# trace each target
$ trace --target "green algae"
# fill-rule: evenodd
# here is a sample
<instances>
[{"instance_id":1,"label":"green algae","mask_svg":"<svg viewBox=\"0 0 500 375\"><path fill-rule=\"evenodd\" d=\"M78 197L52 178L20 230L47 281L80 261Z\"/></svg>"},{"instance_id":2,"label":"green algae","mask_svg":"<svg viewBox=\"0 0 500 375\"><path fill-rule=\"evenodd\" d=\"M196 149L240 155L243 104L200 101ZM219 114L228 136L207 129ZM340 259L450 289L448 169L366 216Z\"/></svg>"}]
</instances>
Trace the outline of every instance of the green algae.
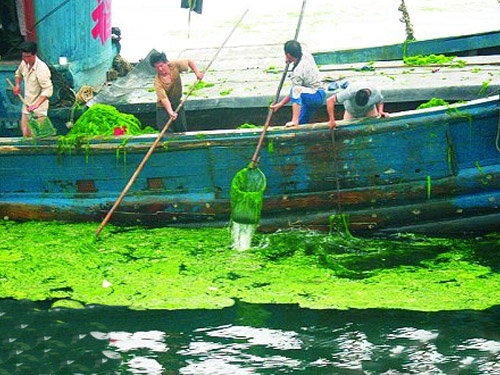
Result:
<instances>
[{"instance_id":1,"label":"green algae","mask_svg":"<svg viewBox=\"0 0 500 375\"><path fill-rule=\"evenodd\" d=\"M249 123L245 123L238 126L237 129L253 129L262 128L262 126L257 125Z\"/></svg>"},{"instance_id":2,"label":"green algae","mask_svg":"<svg viewBox=\"0 0 500 375\"><path fill-rule=\"evenodd\" d=\"M446 56L441 54L439 55L431 54L428 55L405 56L403 60L406 65L418 66L433 65L442 65L452 63L456 56Z\"/></svg>"},{"instance_id":3,"label":"green algae","mask_svg":"<svg viewBox=\"0 0 500 375\"><path fill-rule=\"evenodd\" d=\"M203 81L199 81L199 80L194 84L193 91L201 90L207 88L214 87L215 85L214 83Z\"/></svg>"},{"instance_id":4,"label":"green algae","mask_svg":"<svg viewBox=\"0 0 500 375\"><path fill-rule=\"evenodd\" d=\"M233 90L233 88L228 88L230 89L226 89L219 92L219 95L223 96L227 96L230 95Z\"/></svg>"},{"instance_id":5,"label":"green algae","mask_svg":"<svg viewBox=\"0 0 500 375\"><path fill-rule=\"evenodd\" d=\"M149 126L143 126L139 120L133 115L120 112L113 106L102 104L95 104L82 114L68 133L58 137L58 148L59 156L66 154L71 156L73 149L82 149L85 151L86 161L87 163L91 153L90 142L96 138L110 138L118 135L131 136L135 135L156 133L157 131ZM124 164L126 164L126 144L129 139L125 138L116 149L116 159L119 160L120 156L120 152L123 154Z\"/></svg>"},{"instance_id":6,"label":"green algae","mask_svg":"<svg viewBox=\"0 0 500 375\"><path fill-rule=\"evenodd\" d=\"M278 74L282 73L282 68L279 68L275 66L269 66L268 68L264 69L265 74L266 73L273 74Z\"/></svg>"},{"instance_id":7,"label":"green algae","mask_svg":"<svg viewBox=\"0 0 500 375\"><path fill-rule=\"evenodd\" d=\"M446 101L440 98L433 98L428 101L419 105L417 108L418 109L422 109L435 107L440 106L449 106L449 102Z\"/></svg>"},{"instance_id":8,"label":"green algae","mask_svg":"<svg viewBox=\"0 0 500 375\"><path fill-rule=\"evenodd\" d=\"M74 224L3 221L0 225L0 298L6 298L54 301L55 305L75 307L91 304L120 305L136 309L220 308L231 305L237 300L253 303L294 303L311 308L395 308L425 311L475 309L484 309L498 304L498 289L500 285L500 233L479 239L445 239L406 235L383 239L367 239L297 230L255 235L251 250L240 252L231 249L230 228L181 229L171 228L146 229L141 227L123 228L109 226L97 241L93 235L96 224Z\"/></svg>"},{"instance_id":9,"label":"green algae","mask_svg":"<svg viewBox=\"0 0 500 375\"><path fill-rule=\"evenodd\" d=\"M233 221L242 224L258 224L260 219L263 202L263 194L266 188L266 178L262 171L258 168L247 167L239 171L232 179L230 195L231 195L231 217Z\"/></svg>"},{"instance_id":10,"label":"green algae","mask_svg":"<svg viewBox=\"0 0 500 375\"><path fill-rule=\"evenodd\" d=\"M73 136L112 136L118 127L124 134L135 135L144 134L145 130L148 131L154 130L151 128L143 129L143 125L134 115L121 112L111 105L101 104L95 104L85 111L78 119L65 138Z\"/></svg>"},{"instance_id":11,"label":"green algae","mask_svg":"<svg viewBox=\"0 0 500 375\"><path fill-rule=\"evenodd\" d=\"M214 87L215 85L214 83L210 82L197 80L197 81L192 84L187 90L183 91L184 96L185 95L189 94L193 96L199 96L199 91L208 88Z\"/></svg>"},{"instance_id":12,"label":"green algae","mask_svg":"<svg viewBox=\"0 0 500 375\"><path fill-rule=\"evenodd\" d=\"M456 56L446 56L441 54L437 55L434 54L426 55L406 56L406 53L403 58L404 65L415 66L421 66L436 65L441 66L448 65L451 67L463 68L466 64L465 60L457 59L456 60Z\"/></svg>"}]
</instances>

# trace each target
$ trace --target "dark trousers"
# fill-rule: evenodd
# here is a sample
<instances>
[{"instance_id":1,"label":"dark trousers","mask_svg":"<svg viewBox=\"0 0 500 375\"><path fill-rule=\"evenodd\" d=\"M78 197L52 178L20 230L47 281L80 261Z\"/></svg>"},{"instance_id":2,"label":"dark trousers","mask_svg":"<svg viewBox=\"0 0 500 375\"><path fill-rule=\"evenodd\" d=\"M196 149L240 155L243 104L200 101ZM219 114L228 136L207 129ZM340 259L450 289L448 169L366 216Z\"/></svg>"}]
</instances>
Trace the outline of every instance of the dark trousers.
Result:
<instances>
[{"instance_id":1,"label":"dark trousers","mask_svg":"<svg viewBox=\"0 0 500 375\"><path fill-rule=\"evenodd\" d=\"M183 107L178 112L178 116L176 120L171 123L167 131L176 133L185 132L187 131L187 126L185 113ZM164 108L156 107L156 125L157 129L161 131L170 119L170 117L167 112Z\"/></svg>"}]
</instances>

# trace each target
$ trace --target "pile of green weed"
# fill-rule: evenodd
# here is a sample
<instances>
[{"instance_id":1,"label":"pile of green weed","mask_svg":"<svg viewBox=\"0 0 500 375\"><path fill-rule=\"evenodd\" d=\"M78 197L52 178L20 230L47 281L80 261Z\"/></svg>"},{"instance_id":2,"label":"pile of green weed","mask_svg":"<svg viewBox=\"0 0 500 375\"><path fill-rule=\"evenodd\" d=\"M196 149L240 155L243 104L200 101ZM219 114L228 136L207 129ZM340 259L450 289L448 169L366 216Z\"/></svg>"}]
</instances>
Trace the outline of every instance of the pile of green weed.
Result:
<instances>
[{"instance_id":1,"label":"pile of green weed","mask_svg":"<svg viewBox=\"0 0 500 375\"><path fill-rule=\"evenodd\" d=\"M91 139L98 137L111 137L115 135L127 135L132 136L144 134L156 133L157 131L149 126L143 126L139 120L134 115L120 112L114 107L110 105L100 104L95 104L88 109L81 115L67 134L58 138L59 149L61 153L75 149L89 143Z\"/></svg>"},{"instance_id":2,"label":"pile of green weed","mask_svg":"<svg viewBox=\"0 0 500 375\"><path fill-rule=\"evenodd\" d=\"M120 112L114 106L103 104L95 104L82 114L68 133L67 137L80 136L85 136L89 137L96 136L109 136L114 135L117 128L121 130L124 134L131 135L138 135L146 133L153 133L157 131L150 127L144 127L141 123L134 115Z\"/></svg>"},{"instance_id":3,"label":"pile of green weed","mask_svg":"<svg viewBox=\"0 0 500 375\"><path fill-rule=\"evenodd\" d=\"M466 64L464 60L455 60L457 56L447 56L440 54L438 55L432 54L428 55L404 56L403 61L406 65L415 66L421 66L436 65L440 66L445 65L451 65L459 67L463 67Z\"/></svg>"},{"instance_id":4,"label":"pile of green weed","mask_svg":"<svg viewBox=\"0 0 500 375\"><path fill-rule=\"evenodd\" d=\"M421 104L416 108L418 109L422 109L435 107L440 106L449 106L449 103L444 100L440 98L433 98L427 102Z\"/></svg>"}]
</instances>

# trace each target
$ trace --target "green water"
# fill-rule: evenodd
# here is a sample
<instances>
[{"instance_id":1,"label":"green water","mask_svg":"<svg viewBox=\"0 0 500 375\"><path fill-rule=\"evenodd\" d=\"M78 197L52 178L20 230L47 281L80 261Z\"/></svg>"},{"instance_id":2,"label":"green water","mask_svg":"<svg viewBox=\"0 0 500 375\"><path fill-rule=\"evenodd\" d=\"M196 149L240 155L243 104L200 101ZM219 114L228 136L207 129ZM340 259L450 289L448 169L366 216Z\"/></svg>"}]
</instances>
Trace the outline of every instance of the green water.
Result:
<instances>
[{"instance_id":1,"label":"green water","mask_svg":"<svg viewBox=\"0 0 500 375\"><path fill-rule=\"evenodd\" d=\"M498 304L498 291L500 287L500 233L473 239L443 239L409 235L401 235L387 239L366 239L296 230L271 234L255 233L250 250L238 252L232 248L230 228L190 229L161 228L157 229L107 227L97 241L94 236L96 224L74 224L3 221L0 225L0 298L28 299L35 301L53 301L56 306L80 306L91 304L125 306L135 309L212 309L232 306L236 300L252 303L291 303L314 309L387 308L427 311L473 309L484 309Z\"/></svg>"}]
</instances>

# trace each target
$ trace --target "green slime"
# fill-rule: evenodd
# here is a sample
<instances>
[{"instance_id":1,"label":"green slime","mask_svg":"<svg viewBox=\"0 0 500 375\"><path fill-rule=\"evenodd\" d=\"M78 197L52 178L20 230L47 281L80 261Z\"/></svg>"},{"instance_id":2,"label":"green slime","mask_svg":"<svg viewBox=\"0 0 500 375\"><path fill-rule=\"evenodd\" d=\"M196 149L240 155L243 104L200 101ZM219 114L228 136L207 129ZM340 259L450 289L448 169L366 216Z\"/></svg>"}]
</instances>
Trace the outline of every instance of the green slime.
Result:
<instances>
[{"instance_id":1,"label":"green slime","mask_svg":"<svg viewBox=\"0 0 500 375\"><path fill-rule=\"evenodd\" d=\"M230 306L237 300L253 303L296 304L306 308L323 309L328 308L341 309L394 308L423 311L485 309L498 304L500 234L493 234L480 239L450 239L403 235L382 239L369 239L299 230L281 231L271 234L257 233L252 240L253 247L246 251L237 251L231 248L230 228L181 229L175 228L146 229L139 227L126 228L108 225L97 241L94 236L96 223L77 224L37 222L17 223L5 220L0 223L0 298L5 298L54 301L53 306L79 307L90 304L127 306L133 309L177 309L196 308L215 309Z\"/></svg>"}]
</instances>

